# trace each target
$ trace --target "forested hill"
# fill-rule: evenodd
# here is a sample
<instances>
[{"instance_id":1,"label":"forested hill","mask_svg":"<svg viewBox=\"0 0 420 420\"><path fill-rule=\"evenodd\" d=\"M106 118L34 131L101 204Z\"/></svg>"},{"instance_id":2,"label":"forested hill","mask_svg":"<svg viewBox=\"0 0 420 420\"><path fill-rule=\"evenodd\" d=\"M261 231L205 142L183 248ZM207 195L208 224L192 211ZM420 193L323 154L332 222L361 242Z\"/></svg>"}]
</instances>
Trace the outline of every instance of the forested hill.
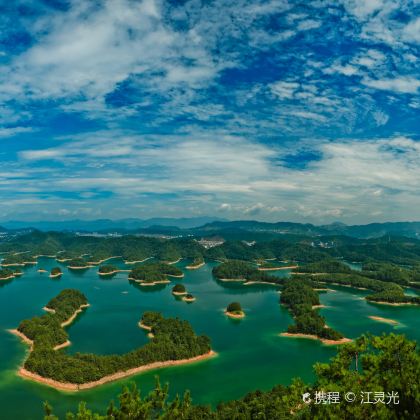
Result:
<instances>
[{"instance_id":1,"label":"forested hill","mask_svg":"<svg viewBox=\"0 0 420 420\"><path fill-rule=\"evenodd\" d=\"M196 231L212 233L228 230L240 230L252 232L263 232L281 234L289 234L311 236L344 235L359 238L376 238L388 235L403 236L414 238L420 238L420 222L400 222L374 223L363 225L347 225L340 223L335 223L327 225L319 225L284 222L271 223L255 221L232 221L228 222L216 221L194 229Z\"/></svg>"},{"instance_id":2,"label":"forested hill","mask_svg":"<svg viewBox=\"0 0 420 420\"><path fill-rule=\"evenodd\" d=\"M252 237L256 240L261 240L263 236L296 235L313 237L320 236L341 235L358 238L377 238L388 235L403 236L420 239L420 222L400 222L372 223L364 225L348 225L341 223L334 223L326 225L316 225L307 223L279 222L271 223L251 220L229 221L212 217L194 217L190 218L156 218L144 220L138 219L128 219L114 220L102 219L87 221L80 220L29 222L16 221L2 222L0 232L17 232L32 229L44 231L62 231L73 232L77 231L106 233L115 232L126 234L142 233L146 234L185 235L205 236L210 235L220 235L235 239L248 239Z\"/></svg>"},{"instance_id":3,"label":"forested hill","mask_svg":"<svg viewBox=\"0 0 420 420\"><path fill-rule=\"evenodd\" d=\"M152 257L164 262L173 262L182 258L224 260L236 260L253 261L273 259L301 264L333 259L361 262L375 261L414 266L420 266L420 240L401 237L388 236L375 239L359 239L342 236L319 237L281 236L276 239L267 238L263 241L250 242L241 240L220 241L211 247L200 241L200 237L183 237L170 239L128 235L116 237L79 236L71 233L34 231L0 243L4 266L32 261L39 255L52 255L63 261L83 257L89 263L96 264L102 260L118 255L128 262L139 261Z\"/></svg>"}]
</instances>

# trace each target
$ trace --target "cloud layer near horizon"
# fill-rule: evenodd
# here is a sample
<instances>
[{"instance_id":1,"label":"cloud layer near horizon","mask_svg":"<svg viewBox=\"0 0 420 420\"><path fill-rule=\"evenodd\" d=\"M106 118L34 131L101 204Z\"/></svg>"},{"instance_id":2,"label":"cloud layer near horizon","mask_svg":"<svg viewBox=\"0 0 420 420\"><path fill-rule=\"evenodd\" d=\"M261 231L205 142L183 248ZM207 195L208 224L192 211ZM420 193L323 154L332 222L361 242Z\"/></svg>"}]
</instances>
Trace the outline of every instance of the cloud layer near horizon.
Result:
<instances>
[{"instance_id":1,"label":"cloud layer near horizon","mask_svg":"<svg viewBox=\"0 0 420 420\"><path fill-rule=\"evenodd\" d=\"M0 220L22 217L31 219L219 215L226 217L321 222L340 220L356 224L378 220L420 219L420 141L419 9L415 2L378 0L316 1L309 2L263 1L165 2L120 0L99 2L33 0L6 6L0 20L2 36L0 43L0 191L3 201Z\"/></svg>"}]
</instances>

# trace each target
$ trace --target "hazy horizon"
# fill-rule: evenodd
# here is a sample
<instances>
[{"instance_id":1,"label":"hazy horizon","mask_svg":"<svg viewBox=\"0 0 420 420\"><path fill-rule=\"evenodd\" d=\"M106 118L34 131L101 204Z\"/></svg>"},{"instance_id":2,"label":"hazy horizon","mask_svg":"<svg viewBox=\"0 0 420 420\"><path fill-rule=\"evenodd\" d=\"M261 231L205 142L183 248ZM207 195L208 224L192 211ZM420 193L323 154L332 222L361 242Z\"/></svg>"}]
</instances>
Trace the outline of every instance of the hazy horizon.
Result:
<instances>
[{"instance_id":1,"label":"hazy horizon","mask_svg":"<svg viewBox=\"0 0 420 420\"><path fill-rule=\"evenodd\" d=\"M248 219L323 224L339 221L348 224L364 224L374 222L420 220L420 76L419 19L415 1L349 0L315 2L227 0L171 2L157 0L88 2L80 0L56 1L35 0L30 2L11 2L2 10L0 52L0 193L2 200L0 220L59 220L108 218L197 217L209 214L232 220Z\"/></svg>"}]
</instances>

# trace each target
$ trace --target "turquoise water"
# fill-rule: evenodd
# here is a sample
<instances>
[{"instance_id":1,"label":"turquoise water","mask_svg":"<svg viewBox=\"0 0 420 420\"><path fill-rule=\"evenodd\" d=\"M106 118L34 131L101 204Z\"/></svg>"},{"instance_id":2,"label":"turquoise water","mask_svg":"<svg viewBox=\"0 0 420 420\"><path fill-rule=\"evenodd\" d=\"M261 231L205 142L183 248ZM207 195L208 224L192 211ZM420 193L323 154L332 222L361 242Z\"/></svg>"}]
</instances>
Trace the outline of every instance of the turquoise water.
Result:
<instances>
[{"instance_id":1,"label":"turquoise water","mask_svg":"<svg viewBox=\"0 0 420 420\"><path fill-rule=\"evenodd\" d=\"M120 392L122 385L134 380L145 393L153 387L154 377L157 373L162 382L169 382L172 396L190 388L194 402L214 405L221 401L243 396L246 392L257 389L268 389L278 383L289 384L292 378L299 376L308 381L313 379L312 365L318 361L325 361L335 354L334 347L323 346L315 340L283 338L278 335L292 322L288 312L279 305L279 294L276 287L267 285L245 286L235 283L223 283L215 280L210 273L214 263L209 263L198 270L185 270L185 279L173 279L173 283L182 282L198 301L188 304L171 295L171 284L152 287L142 287L128 281L126 273L120 273L110 278L98 277L96 268L80 271L69 271L63 266L64 275L59 279L49 279L47 273L39 274L36 267L24 268L25 276L0 283L0 392L2 404L2 419L40 419L42 415L42 402L48 400L60 416L70 409L74 410L80 400L85 400L91 408L102 408ZM122 353L144 344L148 340L144 331L138 328L137 324L143 312L149 310L158 310L167 316L176 316L190 321L197 333L211 336L213 349L219 354L216 358L194 364L163 369L143 374L87 391L75 393L66 393L19 378L15 372L24 359L28 347L5 330L17 326L22 319L42 314L42 307L63 288L76 288L85 293L91 305L68 329L72 345L66 352ZM367 331L377 334L394 331L418 340L420 336L417 326L418 307L394 307L368 303L362 297L370 292L335 286L334 291L321 294L321 302L328 307L320 310L329 325L341 331L348 337L355 337ZM247 315L243 320L231 320L222 313L224 309L231 301L240 301ZM395 327L368 319L369 314L397 320L401 323ZM40 258L38 267L50 269L58 263L52 259ZM121 260L115 259L112 263L127 269ZM190 261L182 261L176 265L183 269ZM271 274L288 275L284 270Z\"/></svg>"}]
</instances>

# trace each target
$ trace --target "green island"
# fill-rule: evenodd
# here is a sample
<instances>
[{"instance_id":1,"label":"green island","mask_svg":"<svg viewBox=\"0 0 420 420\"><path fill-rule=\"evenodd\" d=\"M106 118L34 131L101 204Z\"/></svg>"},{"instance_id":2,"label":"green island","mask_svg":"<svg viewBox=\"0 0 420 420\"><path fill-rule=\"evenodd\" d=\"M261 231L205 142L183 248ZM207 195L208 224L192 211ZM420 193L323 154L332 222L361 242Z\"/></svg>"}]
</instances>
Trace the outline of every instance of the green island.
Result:
<instances>
[{"instance_id":1,"label":"green island","mask_svg":"<svg viewBox=\"0 0 420 420\"><path fill-rule=\"evenodd\" d=\"M119 272L119 268L111 264L103 264L105 265L101 265L98 269L98 275L103 276L107 276L115 274Z\"/></svg>"},{"instance_id":2,"label":"green island","mask_svg":"<svg viewBox=\"0 0 420 420\"><path fill-rule=\"evenodd\" d=\"M68 355L59 350L70 344L64 327L70 324L81 310L88 305L86 297L79 291L72 289L66 289L61 292L46 305L45 310L49 312L42 316L22 321L16 330L11 331L20 337L31 346L31 350L23 366L19 371L20 376L63 390L78 390L91 388L151 369L198 361L212 356L216 354L211 350L209 337L203 336L197 336L188 322L173 318L164 318L158 313L146 313L142 319L142 323L149 328L153 336L152 340L144 346L123 355L102 355L77 353L73 355Z\"/></svg>"},{"instance_id":3,"label":"green island","mask_svg":"<svg viewBox=\"0 0 420 420\"><path fill-rule=\"evenodd\" d=\"M419 407L417 380L420 375L420 354L415 342L408 339L403 335L392 334L377 336L361 336L352 343L341 346L335 356L327 363L314 364L315 378L312 383L306 383L297 377L289 386L278 385L267 391L252 391L242 398L220 403L214 409L208 405L193 404L190 392L186 391L183 396L170 399L168 383L162 387L157 379L155 387L149 394L141 395L136 386L124 387L116 405L113 401L101 412L89 409L86 403L81 403L77 411L67 415L66 419L100 420L138 418L155 420L162 419L207 419L211 420L301 418L307 420L312 419L367 418L390 419L412 419L414 413L418 413ZM312 400L319 389L331 389L343 396L350 389L357 397L367 390L378 389L385 390L390 389L399 396L397 404L363 404L359 403L323 404L302 404L302 395L307 394ZM44 403L45 420L58 420L50 403Z\"/></svg>"},{"instance_id":4,"label":"green island","mask_svg":"<svg viewBox=\"0 0 420 420\"><path fill-rule=\"evenodd\" d=\"M51 270L49 277L52 278L56 278L61 276L62 275L62 271L60 267L53 267Z\"/></svg>"},{"instance_id":5,"label":"green island","mask_svg":"<svg viewBox=\"0 0 420 420\"><path fill-rule=\"evenodd\" d=\"M295 323L289 326L286 333L281 333L282 336L291 337L314 338L319 339L325 344L343 344L352 340L345 338L341 333L326 326L325 319L313 308L320 305L319 296L308 283L302 280L300 281L293 279L286 282L281 292L280 300L281 304L285 305L291 313L294 319Z\"/></svg>"},{"instance_id":6,"label":"green island","mask_svg":"<svg viewBox=\"0 0 420 420\"><path fill-rule=\"evenodd\" d=\"M183 284L175 284L172 289L172 294L176 296L185 296L188 294L186 288Z\"/></svg>"},{"instance_id":7,"label":"green island","mask_svg":"<svg viewBox=\"0 0 420 420\"><path fill-rule=\"evenodd\" d=\"M16 276L15 272L7 268L0 268L0 280L6 280L14 278Z\"/></svg>"},{"instance_id":8,"label":"green island","mask_svg":"<svg viewBox=\"0 0 420 420\"><path fill-rule=\"evenodd\" d=\"M199 256L194 258L192 263L186 266L186 269L188 269L192 270L197 269L205 265L205 262L203 257L201 256Z\"/></svg>"},{"instance_id":9,"label":"green island","mask_svg":"<svg viewBox=\"0 0 420 420\"><path fill-rule=\"evenodd\" d=\"M80 257L76 258L74 258L69 260L67 263L68 264L67 266L69 269L78 270L90 268L91 266L87 261Z\"/></svg>"},{"instance_id":10,"label":"green island","mask_svg":"<svg viewBox=\"0 0 420 420\"><path fill-rule=\"evenodd\" d=\"M192 303L192 302L196 301L196 297L189 293L188 293L184 296L183 296L182 300L188 303Z\"/></svg>"},{"instance_id":11,"label":"green island","mask_svg":"<svg viewBox=\"0 0 420 420\"><path fill-rule=\"evenodd\" d=\"M242 308L240 303L238 302L233 302L229 304L228 304L226 309L224 313L225 313L228 317L236 319L241 319L245 317L245 313Z\"/></svg>"},{"instance_id":12,"label":"green island","mask_svg":"<svg viewBox=\"0 0 420 420\"><path fill-rule=\"evenodd\" d=\"M230 260L219 265L213 268L213 274L219 281L240 281L246 284L260 283L281 284L283 283L283 279L265 273L258 270L256 266L248 262L237 260Z\"/></svg>"},{"instance_id":13,"label":"green island","mask_svg":"<svg viewBox=\"0 0 420 420\"><path fill-rule=\"evenodd\" d=\"M160 262L150 262L139 265L135 265L133 269L129 272L129 279L137 282L144 286L149 285L151 286L162 283L170 283L169 277L182 278L184 275L182 271L178 267L168 264Z\"/></svg>"}]
</instances>

